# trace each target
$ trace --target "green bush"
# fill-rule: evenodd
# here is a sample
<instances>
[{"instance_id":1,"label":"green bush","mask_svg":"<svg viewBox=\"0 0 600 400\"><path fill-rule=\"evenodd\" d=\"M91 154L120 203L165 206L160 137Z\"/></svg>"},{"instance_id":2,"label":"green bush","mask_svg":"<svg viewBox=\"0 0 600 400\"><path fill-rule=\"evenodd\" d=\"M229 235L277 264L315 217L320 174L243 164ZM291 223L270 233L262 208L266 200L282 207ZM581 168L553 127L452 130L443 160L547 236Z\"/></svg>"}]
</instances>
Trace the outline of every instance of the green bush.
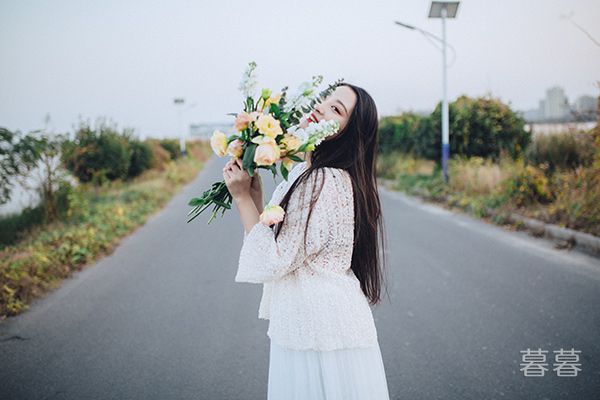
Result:
<instances>
[{"instance_id":1,"label":"green bush","mask_svg":"<svg viewBox=\"0 0 600 400\"><path fill-rule=\"evenodd\" d=\"M91 129L88 125L82 124L76 132L74 140L65 142L62 153L63 162L66 168L82 182L93 182L100 185L107 180L126 179L129 170L131 159L127 140L112 128L103 124L96 130Z\"/></svg>"},{"instance_id":2,"label":"green bush","mask_svg":"<svg viewBox=\"0 0 600 400\"><path fill-rule=\"evenodd\" d=\"M574 133L569 132L547 135L540 135L536 136L525 152L526 161L535 165L544 165L548 175L552 174L557 170L574 169L580 166L588 166L592 164L594 159L594 138L591 133L585 132Z\"/></svg>"},{"instance_id":3,"label":"green bush","mask_svg":"<svg viewBox=\"0 0 600 400\"><path fill-rule=\"evenodd\" d=\"M132 140L129 144L129 148L131 155L130 163L128 172L127 177L132 178L138 176L143 172L151 168L153 161L153 154L152 149L148 143L137 140Z\"/></svg>"},{"instance_id":4,"label":"green bush","mask_svg":"<svg viewBox=\"0 0 600 400\"><path fill-rule=\"evenodd\" d=\"M396 150L400 150L405 153L419 156L421 151L424 147L418 140L423 137L423 131L428 129L428 117L419 115L411 112L407 112L399 116L395 116L385 117L380 120L379 131L379 152L386 153Z\"/></svg>"},{"instance_id":5,"label":"green bush","mask_svg":"<svg viewBox=\"0 0 600 400\"><path fill-rule=\"evenodd\" d=\"M553 197L549 181L543 171L531 165L524 165L523 159L514 164L516 165L509 177L502 182L502 196L517 206L527 206L536 203L548 203L552 201Z\"/></svg>"},{"instance_id":6,"label":"green bush","mask_svg":"<svg viewBox=\"0 0 600 400\"><path fill-rule=\"evenodd\" d=\"M42 204L32 207L27 207L17 213L0 216L0 248L16 243L21 238L22 234L26 232L31 228L41 224L39 222L44 220L44 208Z\"/></svg>"},{"instance_id":7,"label":"green bush","mask_svg":"<svg viewBox=\"0 0 600 400\"><path fill-rule=\"evenodd\" d=\"M469 157L476 156L492 159L497 162L504 153L515 159L521 155L531 140L531 134L524 129L525 122L523 118L511 110L509 106L497 99L485 97L473 98L463 95L449 105L450 153ZM431 115L431 129L427 130L432 137L430 144L435 151L434 158L439 159L441 155L441 101Z\"/></svg>"},{"instance_id":8,"label":"green bush","mask_svg":"<svg viewBox=\"0 0 600 400\"><path fill-rule=\"evenodd\" d=\"M171 160L174 160L180 157L180 148L179 141L176 139L164 139L160 140L160 145L170 154Z\"/></svg>"},{"instance_id":9,"label":"green bush","mask_svg":"<svg viewBox=\"0 0 600 400\"><path fill-rule=\"evenodd\" d=\"M600 236L600 167L579 168L555 174L553 177L553 183L556 189L556 199L550 209L550 213L556 222L562 222L567 226L574 229L583 230L595 235Z\"/></svg>"},{"instance_id":10,"label":"green bush","mask_svg":"<svg viewBox=\"0 0 600 400\"><path fill-rule=\"evenodd\" d=\"M476 156L498 160L504 153L515 159L521 155L531 140L531 134L524 129L525 121L508 106L496 99L484 97L474 99L463 95L449 105L450 155ZM379 137L381 153L397 150L420 157L438 161L441 157L441 103L438 103L434 111L428 116L422 116L412 113L405 113L399 116L382 118L380 122Z\"/></svg>"}]
</instances>

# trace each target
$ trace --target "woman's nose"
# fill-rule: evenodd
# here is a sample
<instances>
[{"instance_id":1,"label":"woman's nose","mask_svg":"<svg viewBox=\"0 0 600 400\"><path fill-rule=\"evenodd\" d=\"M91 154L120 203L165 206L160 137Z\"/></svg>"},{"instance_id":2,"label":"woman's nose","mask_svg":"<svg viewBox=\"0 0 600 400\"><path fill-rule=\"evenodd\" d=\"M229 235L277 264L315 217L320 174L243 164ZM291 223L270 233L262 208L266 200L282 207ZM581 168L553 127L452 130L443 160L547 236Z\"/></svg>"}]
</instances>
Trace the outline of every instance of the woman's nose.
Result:
<instances>
[{"instance_id":1,"label":"woman's nose","mask_svg":"<svg viewBox=\"0 0 600 400\"><path fill-rule=\"evenodd\" d=\"M323 114L322 109L322 104L320 103L315 106L315 111L320 114Z\"/></svg>"}]
</instances>

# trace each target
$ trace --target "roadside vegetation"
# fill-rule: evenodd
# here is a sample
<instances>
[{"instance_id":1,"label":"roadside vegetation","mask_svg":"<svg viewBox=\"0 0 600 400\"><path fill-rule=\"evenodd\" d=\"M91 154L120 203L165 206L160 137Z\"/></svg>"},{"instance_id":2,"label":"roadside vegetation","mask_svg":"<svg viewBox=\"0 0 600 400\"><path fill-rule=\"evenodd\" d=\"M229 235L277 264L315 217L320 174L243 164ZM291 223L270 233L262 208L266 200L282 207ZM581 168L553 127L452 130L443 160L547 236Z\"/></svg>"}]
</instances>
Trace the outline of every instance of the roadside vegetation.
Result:
<instances>
[{"instance_id":1,"label":"roadside vegetation","mask_svg":"<svg viewBox=\"0 0 600 400\"><path fill-rule=\"evenodd\" d=\"M380 156L378 162L378 175L394 189L465 210L479 217L488 217L496 223L505 223L507 213L514 213L600 236L600 125L591 130L532 137L524 128L524 121L506 105L490 97L473 99L463 96L450 104L450 145L451 157L448 168L449 182L444 184L440 166L439 105L431 115L424 116L408 113L398 116L383 118L380 123Z\"/></svg>"},{"instance_id":2,"label":"roadside vegetation","mask_svg":"<svg viewBox=\"0 0 600 400\"><path fill-rule=\"evenodd\" d=\"M178 139L137 139L127 128L121 132L102 121L95 129L82 122L72 137L65 135L48 135L43 132L33 132L25 135L0 129L3 148L10 148L3 159L2 170L19 181L35 167L45 166L38 187L41 203L13 215L0 217L0 320L26 310L31 300L59 286L63 279L103 256L111 253L123 237L145 223L148 217L162 208L179 189L194 178L211 155L210 144L200 141L187 141L185 157L180 155ZM3 180L1 187L5 202L10 199L11 187L8 180Z\"/></svg>"}]
</instances>

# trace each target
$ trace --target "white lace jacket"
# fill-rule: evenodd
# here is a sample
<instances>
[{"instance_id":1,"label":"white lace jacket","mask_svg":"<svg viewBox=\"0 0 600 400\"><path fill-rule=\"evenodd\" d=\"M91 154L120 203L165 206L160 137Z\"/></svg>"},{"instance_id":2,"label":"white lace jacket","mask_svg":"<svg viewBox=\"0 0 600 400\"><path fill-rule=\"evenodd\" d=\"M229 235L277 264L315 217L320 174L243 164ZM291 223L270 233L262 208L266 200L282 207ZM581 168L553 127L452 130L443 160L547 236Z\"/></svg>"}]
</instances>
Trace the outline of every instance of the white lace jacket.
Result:
<instances>
[{"instance_id":1,"label":"white lace jacket","mask_svg":"<svg viewBox=\"0 0 600 400\"><path fill-rule=\"evenodd\" d=\"M295 349L331 350L335 349L372 346L377 343L377 334L370 306L357 278L350 268L353 248L354 222L353 190L350 176L344 169L324 167L322 171L314 171L306 181L296 187L290 199L283 225L276 242L273 229L258 221L244 237L235 282L263 283L263 293L260 304L258 318L269 319L268 336L282 346ZM290 172L287 181L282 181L275 190L268 204L278 204L294 181L308 166L305 161L297 164ZM305 247L303 240L313 187L317 192L324 178L323 188L316 200L309 223Z\"/></svg>"}]
</instances>

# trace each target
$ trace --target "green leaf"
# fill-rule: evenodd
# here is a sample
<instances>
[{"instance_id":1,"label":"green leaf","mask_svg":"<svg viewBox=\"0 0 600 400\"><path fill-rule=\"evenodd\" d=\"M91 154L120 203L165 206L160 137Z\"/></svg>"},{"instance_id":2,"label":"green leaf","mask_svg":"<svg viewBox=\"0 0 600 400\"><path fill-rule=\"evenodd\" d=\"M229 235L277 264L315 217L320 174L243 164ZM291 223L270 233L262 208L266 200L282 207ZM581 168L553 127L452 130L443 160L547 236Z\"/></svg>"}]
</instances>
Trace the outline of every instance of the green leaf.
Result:
<instances>
[{"instance_id":1,"label":"green leaf","mask_svg":"<svg viewBox=\"0 0 600 400\"><path fill-rule=\"evenodd\" d=\"M283 163L280 163L280 171L283 178L287 181L288 177L288 171L286 167L285 167Z\"/></svg>"},{"instance_id":2,"label":"green leaf","mask_svg":"<svg viewBox=\"0 0 600 400\"><path fill-rule=\"evenodd\" d=\"M249 144L248 142L246 149L245 149L242 161L243 161L243 167L244 169L249 171L251 177L250 169L253 167L255 151L258 145L255 143L250 142Z\"/></svg>"},{"instance_id":3,"label":"green leaf","mask_svg":"<svg viewBox=\"0 0 600 400\"><path fill-rule=\"evenodd\" d=\"M271 103L270 106L270 112L278 119L280 119L281 115L281 110L277 104Z\"/></svg>"}]
</instances>

